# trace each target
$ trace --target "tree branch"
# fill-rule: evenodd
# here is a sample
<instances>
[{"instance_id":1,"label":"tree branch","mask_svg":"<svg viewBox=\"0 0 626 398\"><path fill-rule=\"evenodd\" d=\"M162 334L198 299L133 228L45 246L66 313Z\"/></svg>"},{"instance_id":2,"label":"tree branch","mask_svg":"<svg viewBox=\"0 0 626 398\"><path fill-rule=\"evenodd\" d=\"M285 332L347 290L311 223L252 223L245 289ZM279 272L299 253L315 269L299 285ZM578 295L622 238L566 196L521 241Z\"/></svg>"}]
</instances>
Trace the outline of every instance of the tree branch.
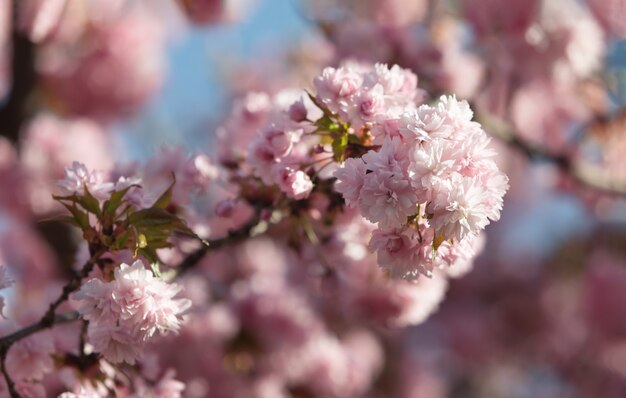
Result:
<instances>
[{"instance_id":1,"label":"tree branch","mask_svg":"<svg viewBox=\"0 0 626 398\"><path fill-rule=\"evenodd\" d=\"M228 245L241 241L248 237L255 226L259 225L261 210L256 208L254 215L243 225L235 230L229 231L227 236L218 239L205 241L205 243L202 247L187 255L185 259L175 268L176 270L175 278L179 277L187 272L197 265L205 256L208 252L216 250Z\"/></svg>"},{"instance_id":2,"label":"tree branch","mask_svg":"<svg viewBox=\"0 0 626 398\"><path fill-rule=\"evenodd\" d=\"M43 318L39 321L33 324L1 338L0 341L0 369L2 372L10 394L12 398L19 398L21 397L15 388L15 384L8 372L6 368L6 361L9 350L13 344L31 335L55 325L72 322L79 319L79 314L75 311L62 314L55 314L51 321L47 321Z\"/></svg>"},{"instance_id":3,"label":"tree branch","mask_svg":"<svg viewBox=\"0 0 626 398\"><path fill-rule=\"evenodd\" d=\"M19 1L13 1L12 7L14 14L13 18L12 43L11 80L11 87L7 98L0 111L0 135L7 137L11 142L17 143L22 124L27 119L28 115L27 103L36 85L37 77L35 70L34 44L17 29L17 19L16 15L20 6Z\"/></svg>"},{"instance_id":4,"label":"tree branch","mask_svg":"<svg viewBox=\"0 0 626 398\"><path fill-rule=\"evenodd\" d=\"M61 304L68 300L70 294L79 289L82 281L92 270L106 250L100 249L88 260L82 268L63 289L59 297L51 304L42 318L37 322L21 329L13 333L0 338L0 367L12 398L19 398L20 396L15 389L15 385L6 368L6 358L9 350L13 344L31 335L59 324L72 322L80 319L78 312L74 311L58 315L56 311ZM188 255L176 268L177 272L175 277L179 277L197 265L207 253L240 241L248 237L260 220L261 209L257 209L249 221L237 229L229 232L226 237L208 241L202 247ZM83 351L83 337L81 332L81 351Z\"/></svg>"},{"instance_id":5,"label":"tree branch","mask_svg":"<svg viewBox=\"0 0 626 398\"><path fill-rule=\"evenodd\" d=\"M543 160L554 164L561 170L572 176L578 184L588 188L608 194L618 196L626 196L626 182L617 180L611 177L603 168L586 163L574 161L568 154L562 153L554 153L541 146L529 142L519 137L509 125L504 122L484 116L478 118L480 122L489 133L525 155L529 160Z\"/></svg>"},{"instance_id":6,"label":"tree branch","mask_svg":"<svg viewBox=\"0 0 626 398\"><path fill-rule=\"evenodd\" d=\"M78 273L63 288L62 292L56 300L50 304L49 308L39 321L31 325L21 329L9 335L0 338L0 367L12 398L20 398L20 394L15 389L15 385L6 368L6 360L9 350L13 344L33 334L45 329L50 328L57 324L70 322L79 319L77 312L59 315L55 312L61 304L68 300L70 294L80 288L82 280L89 274L102 255L106 252L103 247L95 252Z\"/></svg>"},{"instance_id":7,"label":"tree branch","mask_svg":"<svg viewBox=\"0 0 626 398\"><path fill-rule=\"evenodd\" d=\"M4 349L9 347L16 342L45 329L51 327L46 323L41 320L13 333L5 336L0 339L0 355ZM64 313L55 315L51 323L55 325L73 322L79 319L79 314L75 311Z\"/></svg>"}]
</instances>

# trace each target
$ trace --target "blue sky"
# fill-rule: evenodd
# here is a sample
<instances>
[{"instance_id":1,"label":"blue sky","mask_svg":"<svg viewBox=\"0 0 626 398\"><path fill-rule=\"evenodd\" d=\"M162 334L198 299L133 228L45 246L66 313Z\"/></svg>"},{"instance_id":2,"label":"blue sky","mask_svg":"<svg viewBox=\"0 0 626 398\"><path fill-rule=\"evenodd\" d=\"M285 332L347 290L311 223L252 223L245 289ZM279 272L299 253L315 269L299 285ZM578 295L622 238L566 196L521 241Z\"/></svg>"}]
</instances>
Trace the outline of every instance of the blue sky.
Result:
<instances>
[{"instance_id":1,"label":"blue sky","mask_svg":"<svg viewBox=\"0 0 626 398\"><path fill-rule=\"evenodd\" d=\"M235 23L191 28L171 44L168 50L168 72L164 86L159 94L147 108L128 126L122 126L126 136L122 148L141 148L131 153L124 151L124 157L141 158L148 156L156 148L163 145L181 145L191 149L197 144L193 134L211 134L206 126L207 120L214 120L222 115L229 105L227 91L221 82L221 69L230 62L254 62L255 58L267 51L283 47L311 33L313 28L301 17L298 8L298 0L257 0L253 9L243 20Z\"/></svg>"}]
</instances>

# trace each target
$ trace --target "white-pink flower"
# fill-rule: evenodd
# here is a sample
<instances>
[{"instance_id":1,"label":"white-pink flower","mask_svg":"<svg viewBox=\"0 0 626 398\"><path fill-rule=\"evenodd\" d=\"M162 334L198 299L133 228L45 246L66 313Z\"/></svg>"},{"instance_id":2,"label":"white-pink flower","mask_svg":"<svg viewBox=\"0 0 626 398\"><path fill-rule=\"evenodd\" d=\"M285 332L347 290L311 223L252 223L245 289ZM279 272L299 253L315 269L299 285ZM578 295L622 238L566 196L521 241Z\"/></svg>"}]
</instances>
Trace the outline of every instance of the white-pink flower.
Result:
<instances>
[{"instance_id":1,"label":"white-pink flower","mask_svg":"<svg viewBox=\"0 0 626 398\"><path fill-rule=\"evenodd\" d=\"M366 174L364 185L361 191L359 201L359 207L364 217L374 223L378 223L380 227L387 228L391 228L400 226L406 223L407 217L417 213L417 196L414 188L406 177L399 173L394 173L382 170L379 170Z\"/></svg>"},{"instance_id":2,"label":"white-pink flower","mask_svg":"<svg viewBox=\"0 0 626 398\"><path fill-rule=\"evenodd\" d=\"M313 188L313 184L309 176L301 170L296 170L290 167L280 168L278 174L278 184L281 190L289 197L298 200L307 199Z\"/></svg>"},{"instance_id":3,"label":"white-pink flower","mask_svg":"<svg viewBox=\"0 0 626 398\"><path fill-rule=\"evenodd\" d=\"M113 280L109 282L93 279L84 284L72 297L79 302L78 311L84 319L90 321L88 335L94 349L104 355L106 359L114 363L123 362L133 363L143 345L155 336L179 331L181 324L181 316L191 305L190 300L174 298L182 288L178 285L166 283L146 269L141 261L135 261L132 265L122 264L115 271Z\"/></svg>"},{"instance_id":4,"label":"white-pink flower","mask_svg":"<svg viewBox=\"0 0 626 398\"><path fill-rule=\"evenodd\" d=\"M181 285L167 283L161 279L154 276L152 272L146 269L141 261L136 261L130 266L122 264L115 271L115 277L111 298L118 306L122 320L131 322L134 327L139 331L144 342L153 337L156 333L165 334L178 331L181 324L181 315L190 307L191 303L188 299L173 299L182 289Z\"/></svg>"},{"instance_id":5,"label":"white-pink flower","mask_svg":"<svg viewBox=\"0 0 626 398\"><path fill-rule=\"evenodd\" d=\"M407 217L417 213L418 197L409 177L409 161L406 149L399 139L386 140L379 151L370 151L362 157L366 165L366 171L362 188L359 195L359 208L364 217L384 228L398 227L405 224Z\"/></svg>"},{"instance_id":6,"label":"white-pink flower","mask_svg":"<svg viewBox=\"0 0 626 398\"><path fill-rule=\"evenodd\" d=\"M346 205L350 207L357 207L361 190L364 184L364 180L366 173L366 166L363 160L359 158L349 158L344 163L343 167L337 169L334 175L337 179L335 186L335 190L343 195Z\"/></svg>"},{"instance_id":7,"label":"white-pink flower","mask_svg":"<svg viewBox=\"0 0 626 398\"><path fill-rule=\"evenodd\" d=\"M328 67L323 70L321 75L315 78L314 82L317 92L317 98L328 107L331 111L336 112L340 109L340 102L344 101L357 92L363 83L363 76L356 68L349 66L344 66L337 69Z\"/></svg>"},{"instance_id":8,"label":"white-pink flower","mask_svg":"<svg viewBox=\"0 0 626 398\"><path fill-rule=\"evenodd\" d=\"M488 206L489 200L489 191L474 178L460 176L450 180L442 181L441 190L437 195L432 203L427 206L427 211L433 214L432 224L435 229L437 235L449 239L453 239L458 242L470 235L477 235L489 222L489 215L491 211Z\"/></svg>"},{"instance_id":9,"label":"white-pink flower","mask_svg":"<svg viewBox=\"0 0 626 398\"><path fill-rule=\"evenodd\" d=\"M379 265L388 271L390 276L395 278L410 279L416 279L421 274L430 276L434 265L432 254L432 249L433 235L425 225L419 225L420 231L410 226L392 229L378 229L373 232L371 239L368 246L377 253Z\"/></svg>"},{"instance_id":10,"label":"white-pink flower","mask_svg":"<svg viewBox=\"0 0 626 398\"><path fill-rule=\"evenodd\" d=\"M114 187L113 183L104 181L103 173L96 171L89 171L84 164L74 161L71 167L65 169L65 177L57 183L58 185L64 195L84 195L84 189L87 189L95 198L102 200L106 199Z\"/></svg>"}]
</instances>

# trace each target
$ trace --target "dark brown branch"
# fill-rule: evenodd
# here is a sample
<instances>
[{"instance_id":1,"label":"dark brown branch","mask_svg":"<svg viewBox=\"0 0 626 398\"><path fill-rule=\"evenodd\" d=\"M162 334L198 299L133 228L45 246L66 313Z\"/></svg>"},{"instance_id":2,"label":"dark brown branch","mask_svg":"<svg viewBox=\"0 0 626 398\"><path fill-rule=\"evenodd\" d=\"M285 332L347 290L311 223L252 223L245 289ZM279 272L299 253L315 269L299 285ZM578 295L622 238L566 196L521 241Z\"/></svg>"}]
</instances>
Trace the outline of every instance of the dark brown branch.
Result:
<instances>
[{"instance_id":1,"label":"dark brown branch","mask_svg":"<svg viewBox=\"0 0 626 398\"><path fill-rule=\"evenodd\" d=\"M103 248L93 254L93 255L84 265L80 271L74 275L70 281L63 288L62 292L56 300L52 303L50 305L46 313L43 317L41 321L50 326L54 325L53 321L54 321L56 311L60 305L69 299L69 295L80 288L82 280L90 274L94 267L98 262L101 256L106 252ZM0 344L2 340L0 339Z\"/></svg>"},{"instance_id":2,"label":"dark brown branch","mask_svg":"<svg viewBox=\"0 0 626 398\"><path fill-rule=\"evenodd\" d=\"M20 398L20 394L16 391L15 384L8 372L6 368L6 352L8 351L8 347L7 349L0 352L1 357L0 360L0 368L2 372L4 378L7 385L8 390L12 398Z\"/></svg>"},{"instance_id":3,"label":"dark brown branch","mask_svg":"<svg viewBox=\"0 0 626 398\"><path fill-rule=\"evenodd\" d=\"M87 261L80 271L63 288L62 292L56 300L51 304L46 312L40 320L36 323L19 330L9 335L0 338L0 367L12 398L21 398L15 389L15 385L6 368L6 360L9 350L13 344L20 340L40 331L61 323L71 322L78 319L78 313L74 312L60 315L55 313L59 306L69 299L69 295L80 288L82 280L90 273L101 256L106 252L103 248L93 253L92 257Z\"/></svg>"},{"instance_id":4,"label":"dark brown branch","mask_svg":"<svg viewBox=\"0 0 626 398\"><path fill-rule=\"evenodd\" d=\"M9 347L16 342L32 334L60 323L70 322L78 319L77 313L73 312L65 314L55 314L58 307L68 299L70 294L80 288L81 281L87 276L98 262L100 257L104 254L104 250L100 250L88 261L85 264L82 269L64 288L60 296L51 304L41 320L12 334L0 338L0 355ZM260 211L257 211L246 224L237 229L232 231L225 237L213 240L207 241L205 245L199 249L189 254L180 264L176 269L178 270L177 276L181 275L192 268L199 263L202 258L209 252L240 241L248 237L251 231L260 222Z\"/></svg>"},{"instance_id":5,"label":"dark brown branch","mask_svg":"<svg viewBox=\"0 0 626 398\"><path fill-rule=\"evenodd\" d=\"M0 354L4 352L5 349L18 341L38 332L50 327L51 326L41 320L33 324L1 338L0 341ZM54 325L62 324L72 322L79 319L77 311L69 312L55 315L51 323Z\"/></svg>"},{"instance_id":6,"label":"dark brown branch","mask_svg":"<svg viewBox=\"0 0 626 398\"><path fill-rule=\"evenodd\" d=\"M205 241L205 244L201 247L188 255L186 257L176 268L176 277L179 277L193 268L205 257L208 252L216 250L228 245L239 242L249 237L253 228L259 224L261 210L257 209L250 220L236 230L229 231L228 235L218 239Z\"/></svg>"},{"instance_id":7,"label":"dark brown branch","mask_svg":"<svg viewBox=\"0 0 626 398\"><path fill-rule=\"evenodd\" d=\"M568 154L552 152L541 146L529 142L518 136L512 128L504 122L487 117L478 117L479 120L490 134L498 138L513 148L522 153L530 160L542 160L555 164L559 169L573 177L578 184L584 187L608 194L618 196L626 196L626 182L617 180L607 173L603 168L582 162L575 162Z\"/></svg>"},{"instance_id":8,"label":"dark brown branch","mask_svg":"<svg viewBox=\"0 0 626 398\"><path fill-rule=\"evenodd\" d=\"M18 341L31 335L59 324L75 321L79 319L79 315L76 311L63 314L56 314L56 311L61 304L68 300L70 294L80 288L82 280L88 275L104 253L105 249L100 249L88 260L82 268L63 289L59 297L51 304L42 318L37 322L13 333L0 338L0 367L12 398L21 398L15 389L15 385L5 367L6 359L10 347ZM228 245L239 242L247 238L260 221L261 210L257 209L249 221L237 229L229 232L226 237L208 241L202 247L188 255L177 267L177 278L197 265L208 252L219 249ZM79 351L79 356L84 354L84 335L86 323L83 323Z\"/></svg>"},{"instance_id":9,"label":"dark brown branch","mask_svg":"<svg viewBox=\"0 0 626 398\"><path fill-rule=\"evenodd\" d=\"M27 104L36 85L37 79L35 68L34 44L22 33L17 30L16 23L13 23L14 28L12 32L12 43L11 82L11 87L5 102L1 105L0 112L0 135L7 137L11 141L16 143L19 137L19 133L24 122L29 117ZM19 2L14 1L13 8L15 14L20 7ZM16 20L15 15L13 20Z\"/></svg>"},{"instance_id":10,"label":"dark brown branch","mask_svg":"<svg viewBox=\"0 0 626 398\"><path fill-rule=\"evenodd\" d=\"M10 376L6 368L6 361L9 350L13 344L31 335L55 325L72 322L79 319L79 315L76 311L62 314L55 314L53 318L50 322L43 319L33 324L1 338L0 341L0 370L1 370L10 394L12 398L20 398L20 394L16 391L14 382Z\"/></svg>"}]
</instances>

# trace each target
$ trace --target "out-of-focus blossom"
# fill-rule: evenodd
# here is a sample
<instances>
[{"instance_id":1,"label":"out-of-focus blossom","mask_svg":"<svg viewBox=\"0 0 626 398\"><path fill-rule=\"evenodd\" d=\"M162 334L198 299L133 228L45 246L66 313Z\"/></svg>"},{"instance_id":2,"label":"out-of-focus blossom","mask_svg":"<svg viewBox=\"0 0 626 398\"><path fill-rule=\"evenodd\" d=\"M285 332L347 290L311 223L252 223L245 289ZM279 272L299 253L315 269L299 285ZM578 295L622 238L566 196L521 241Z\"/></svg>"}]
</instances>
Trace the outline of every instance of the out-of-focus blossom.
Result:
<instances>
[{"instance_id":1,"label":"out-of-focus blossom","mask_svg":"<svg viewBox=\"0 0 626 398\"><path fill-rule=\"evenodd\" d=\"M19 16L19 25L21 29L25 31L33 42L38 43L45 41L50 36L60 23L68 0L25 0L20 2L18 10Z\"/></svg>"},{"instance_id":2,"label":"out-of-focus blossom","mask_svg":"<svg viewBox=\"0 0 626 398\"><path fill-rule=\"evenodd\" d=\"M530 25L539 7L541 0L533 0L529 1L519 0L504 2L500 0L491 0L487 1L475 0L462 0L461 6L466 18L470 21L477 34L481 36L496 35L504 35L523 34Z\"/></svg>"},{"instance_id":3,"label":"out-of-focus blossom","mask_svg":"<svg viewBox=\"0 0 626 398\"><path fill-rule=\"evenodd\" d=\"M535 81L518 90L512 100L511 107L512 119L520 135L530 141L542 144L553 150L570 146L575 132L569 128L573 121L582 122L590 118L589 111L577 96L571 91L571 87L547 81Z\"/></svg>"},{"instance_id":4,"label":"out-of-focus blossom","mask_svg":"<svg viewBox=\"0 0 626 398\"><path fill-rule=\"evenodd\" d=\"M73 114L83 115L108 120L116 117L125 116L137 110L160 86L164 69L163 54L163 38L158 25L149 14L137 11L125 14L122 18L104 21L85 31L81 39L65 43L55 43L45 48L37 68L42 75L44 84L53 99L58 101L62 109Z\"/></svg>"},{"instance_id":5,"label":"out-of-focus blossom","mask_svg":"<svg viewBox=\"0 0 626 398\"><path fill-rule=\"evenodd\" d=\"M151 196L155 199L173 183L172 177L176 181L173 188L173 202L178 205L185 205L189 203L192 193L205 193L210 183L218 177L219 171L206 154L200 153L188 155L179 147L163 147L148 161L142 169L136 171L149 188L146 196Z\"/></svg>"},{"instance_id":6,"label":"out-of-focus blossom","mask_svg":"<svg viewBox=\"0 0 626 398\"><path fill-rule=\"evenodd\" d=\"M177 0L180 5L191 22L198 24L204 24L224 22L230 22L241 19L243 15L247 13L254 5L255 0Z\"/></svg>"},{"instance_id":7,"label":"out-of-focus blossom","mask_svg":"<svg viewBox=\"0 0 626 398\"><path fill-rule=\"evenodd\" d=\"M137 378L135 388L134 394L130 395L129 398L180 398L185 388L185 384L179 381L174 378L175 374L173 370L168 371L153 384L149 384L144 381L143 378Z\"/></svg>"},{"instance_id":8,"label":"out-of-focus blossom","mask_svg":"<svg viewBox=\"0 0 626 398\"><path fill-rule=\"evenodd\" d=\"M62 178L64 169L69 164L76 160L91 169L104 170L110 170L113 165L112 146L104 128L93 121L85 118L71 119L63 119L48 113L43 113L34 118L21 132L21 161L30 181L27 187L32 208L37 213L46 213L55 205L50 194L55 192L54 182Z\"/></svg>"},{"instance_id":9,"label":"out-of-focus blossom","mask_svg":"<svg viewBox=\"0 0 626 398\"><path fill-rule=\"evenodd\" d=\"M622 37L626 37L626 0L588 0L587 2L591 10L606 29L613 34Z\"/></svg>"},{"instance_id":10,"label":"out-of-focus blossom","mask_svg":"<svg viewBox=\"0 0 626 398\"><path fill-rule=\"evenodd\" d=\"M13 345L7 356L7 368L15 379L20 380L42 380L45 375L53 370L53 362L52 355L55 351L52 337L49 332L45 332L21 340Z\"/></svg>"},{"instance_id":11,"label":"out-of-focus blossom","mask_svg":"<svg viewBox=\"0 0 626 398\"><path fill-rule=\"evenodd\" d=\"M422 20L427 12L428 2L421 0L413 1L408 3L400 0L376 0L356 1L352 0L346 3L353 13L367 19L373 20L382 26L399 27Z\"/></svg>"},{"instance_id":12,"label":"out-of-focus blossom","mask_svg":"<svg viewBox=\"0 0 626 398\"><path fill-rule=\"evenodd\" d=\"M298 200L306 199L313 188L313 184L308 175L301 170L294 170L290 168L284 168L279 173L279 185L282 191L289 197Z\"/></svg>"}]
</instances>

